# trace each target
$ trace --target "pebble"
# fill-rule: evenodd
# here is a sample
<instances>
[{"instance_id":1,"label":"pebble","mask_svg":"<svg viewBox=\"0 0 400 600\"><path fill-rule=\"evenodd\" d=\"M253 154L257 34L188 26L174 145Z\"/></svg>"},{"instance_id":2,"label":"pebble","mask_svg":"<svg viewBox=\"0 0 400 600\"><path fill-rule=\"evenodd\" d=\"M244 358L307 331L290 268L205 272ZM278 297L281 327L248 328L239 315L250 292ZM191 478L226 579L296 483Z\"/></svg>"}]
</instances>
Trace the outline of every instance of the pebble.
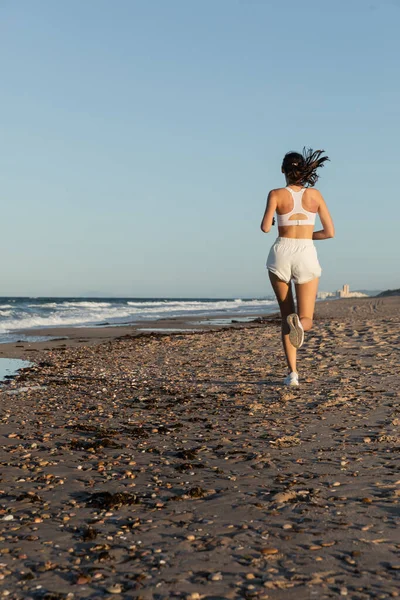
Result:
<instances>
[{"instance_id":1,"label":"pebble","mask_svg":"<svg viewBox=\"0 0 400 600\"><path fill-rule=\"evenodd\" d=\"M213 574L212 573L209 577L209 580L214 581L220 581L224 578L223 577L221 573L222 572L217 572Z\"/></svg>"},{"instance_id":2,"label":"pebble","mask_svg":"<svg viewBox=\"0 0 400 600\"><path fill-rule=\"evenodd\" d=\"M266 555L273 555L278 553L280 551L276 548L270 547L265 548L261 549L261 554Z\"/></svg>"},{"instance_id":3,"label":"pebble","mask_svg":"<svg viewBox=\"0 0 400 600\"><path fill-rule=\"evenodd\" d=\"M120 594L122 591L122 587L120 584L116 584L106 588L106 591L111 594Z\"/></svg>"},{"instance_id":4,"label":"pebble","mask_svg":"<svg viewBox=\"0 0 400 600\"><path fill-rule=\"evenodd\" d=\"M323 547L330 547L336 544L335 540L330 542L321 542L320 546L321 545Z\"/></svg>"}]
</instances>

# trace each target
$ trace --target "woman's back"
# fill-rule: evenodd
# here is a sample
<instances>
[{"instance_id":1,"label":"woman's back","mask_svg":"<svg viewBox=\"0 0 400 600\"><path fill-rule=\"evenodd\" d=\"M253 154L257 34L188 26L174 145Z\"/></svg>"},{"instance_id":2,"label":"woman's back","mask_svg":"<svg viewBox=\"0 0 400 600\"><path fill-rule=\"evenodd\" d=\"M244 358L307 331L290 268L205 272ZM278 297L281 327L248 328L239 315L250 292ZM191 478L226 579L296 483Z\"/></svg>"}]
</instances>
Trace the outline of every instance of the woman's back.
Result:
<instances>
[{"instance_id":1,"label":"woman's back","mask_svg":"<svg viewBox=\"0 0 400 600\"><path fill-rule=\"evenodd\" d=\"M273 199L276 204L276 212L278 216L278 224L279 236L297 239L312 239L312 235L314 230L315 217L319 210L322 198L320 192L314 188L304 188L301 186L294 185L284 188L279 188L272 191ZM300 223L305 220L305 224ZM293 224L289 223L293 220Z\"/></svg>"}]
</instances>

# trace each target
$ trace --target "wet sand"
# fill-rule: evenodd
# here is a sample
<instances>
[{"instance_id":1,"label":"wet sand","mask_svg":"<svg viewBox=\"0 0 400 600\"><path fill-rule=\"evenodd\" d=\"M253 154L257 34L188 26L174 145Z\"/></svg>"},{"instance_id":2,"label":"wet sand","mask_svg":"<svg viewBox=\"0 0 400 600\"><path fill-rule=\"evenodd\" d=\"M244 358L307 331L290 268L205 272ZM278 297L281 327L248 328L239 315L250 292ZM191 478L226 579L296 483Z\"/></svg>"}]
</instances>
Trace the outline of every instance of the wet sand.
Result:
<instances>
[{"instance_id":1,"label":"wet sand","mask_svg":"<svg viewBox=\"0 0 400 600\"><path fill-rule=\"evenodd\" d=\"M17 358L28 360L35 358L34 354L42 351L59 348L90 346L97 345L109 341L133 337L139 337L174 333L216 331L227 327L240 328L244 326L254 327L258 325L258 321L276 320L277 315L234 315L224 314L223 316L213 317L198 317L190 316L139 322L116 326L101 326L75 327L71 326L30 329L17 331L16 335L21 334L21 341L5 343L0 343L0 357ZM33 336L39 339L43 337L44 341L25 341L23 336ZM46 339L50 337L55 339Z\"/></svg>"},{"instance_id":2,"label":"wet sand","mask_svg":"<svg viewBox=\"0 0 400 600\"><path fill-rule=\"evenodd\" d=\"M284 388L281 384L285 371L279 336L279 325L275 319L218 331L121 337L76 346L56 347L31 353L36 363L0 390L0 594L11 599L44 598L180 598L217 600L223 598L323 599L343 597L357 599L398 597L400 576L399 499L400 298L329 301L318 304L315 326L299 353L300 388Z\"/></svg>"}]
</instances>

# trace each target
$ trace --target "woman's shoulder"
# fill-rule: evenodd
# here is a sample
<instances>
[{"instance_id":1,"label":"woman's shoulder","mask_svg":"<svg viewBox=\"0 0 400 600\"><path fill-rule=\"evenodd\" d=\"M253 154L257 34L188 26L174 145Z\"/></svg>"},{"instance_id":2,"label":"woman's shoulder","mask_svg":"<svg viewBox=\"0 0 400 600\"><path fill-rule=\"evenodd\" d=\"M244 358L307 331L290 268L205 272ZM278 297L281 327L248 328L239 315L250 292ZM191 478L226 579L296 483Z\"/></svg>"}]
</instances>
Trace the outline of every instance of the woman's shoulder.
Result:
<instances>
[{"instance_id":1,"label":"woman's shoulder","mask_svg":"<svg viewBox=\"0 0 400 600\"><path fill-rule=\"evenodd\" d=\"M314 187L307 187L304 197L305 202L308 203L312 210L319 211L322 207L326 205L324 198L320 190Z\"/></svg>"},{"instance_id":2,"label":"woman's shoulder","mask_svg":"<svg viewBox=\"0 0 400 600\"><path fill-rule=\"evenodd\" d=\"M284 187L280 187L282 188L275 188L270 190L269 193L270 195L279 194L283 192L283 191L287 189Z\"/></svg>"},{"instance_id":3,"label":"woman's shoulder","mask_svg":"<svg viewBox=\"0 0 400 600\"><path fill-rule=\"evenodd\" d=\"M307 187L305 191L306 191L309 196L315 198L315 199L319 199L323 198L322 194L319 189L318 189L314 187Z\"/></svg>"}]
</instances>

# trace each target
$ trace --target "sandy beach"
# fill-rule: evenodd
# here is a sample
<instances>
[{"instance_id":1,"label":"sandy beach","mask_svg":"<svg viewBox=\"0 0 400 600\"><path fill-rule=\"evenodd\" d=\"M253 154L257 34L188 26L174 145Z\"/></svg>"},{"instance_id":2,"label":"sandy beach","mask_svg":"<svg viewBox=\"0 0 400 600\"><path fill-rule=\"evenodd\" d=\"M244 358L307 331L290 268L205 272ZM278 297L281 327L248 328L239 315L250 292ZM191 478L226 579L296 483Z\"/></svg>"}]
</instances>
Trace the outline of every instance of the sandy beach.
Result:
<instances>
[{"instance_id":1,"label":"sandy beach","mask_svg":"<svg viewBox=\"0 0 400 600\"><path fill-rule=\"evenodd\" d=\"M281 600L394 598L399 596L400 564L399 507L400 297L318 302L315 324L299 354L300 388L282 387L285 366L279 337L279 321L273 317L224 329L200 327L196 332L136 335L132 328L102 328L70 331L66 340L0 346L1 355L27 358L35 363L0 389L0 596L15 599L133 598L140 599L207 599L260 598Z\"/></svg>"}]
</instances>

